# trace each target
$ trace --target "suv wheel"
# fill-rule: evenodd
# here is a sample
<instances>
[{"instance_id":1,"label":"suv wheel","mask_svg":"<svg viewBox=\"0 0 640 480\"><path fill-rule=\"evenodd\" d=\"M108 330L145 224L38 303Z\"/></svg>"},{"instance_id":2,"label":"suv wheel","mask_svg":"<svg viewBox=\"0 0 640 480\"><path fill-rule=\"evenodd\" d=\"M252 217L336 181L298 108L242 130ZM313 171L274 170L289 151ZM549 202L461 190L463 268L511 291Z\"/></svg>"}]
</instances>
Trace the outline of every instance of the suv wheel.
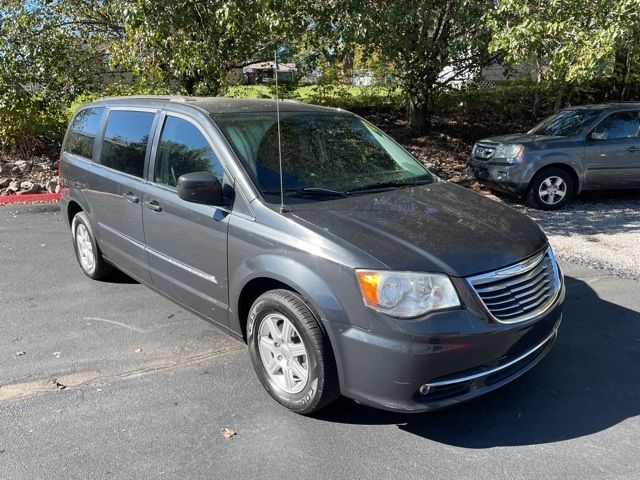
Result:
<instances>
[{"instance_id":1,"label":"suv wheel","mask_svg":"<svg viewBox=\"0 0 640 480\"><path fill-rule=\"evenodd\" d=\"M555 210L563 207L573 196L575 186L573 180L569 174L563 170L556 168L549 168L536 174L531 183L529 188L528 197L529 203L536 208L547 210Z\"/></svg>"},{"instance_id":2,"label":"suv wheel","mask_svg":"<svg viewBox=\"0 0 640 480\"><path fill-rule=\"evenodd\" d=\"M300 296L287 290L272 290L260 296L251 307L247 327L247 337L250 356L258 377L269 394L280 404L297 413L309 414L318 410L337 398L339 393L335 363L329 343L320 326L317 318Z\"/></svg>"},{"instance_id":3,"label":"suv wheel","mask_svg":"<svg viewBox=\"0 0 640 480\"><path fill-rule=\"evenodd\" d=\"M95 238L95 234L86 214L84 212L80 212L73 217L72 228L71 227L74 248L78 262L83 272L92 279L99 279L109 275L114 268L104 260Z\"/></svg>"}]
</instances>

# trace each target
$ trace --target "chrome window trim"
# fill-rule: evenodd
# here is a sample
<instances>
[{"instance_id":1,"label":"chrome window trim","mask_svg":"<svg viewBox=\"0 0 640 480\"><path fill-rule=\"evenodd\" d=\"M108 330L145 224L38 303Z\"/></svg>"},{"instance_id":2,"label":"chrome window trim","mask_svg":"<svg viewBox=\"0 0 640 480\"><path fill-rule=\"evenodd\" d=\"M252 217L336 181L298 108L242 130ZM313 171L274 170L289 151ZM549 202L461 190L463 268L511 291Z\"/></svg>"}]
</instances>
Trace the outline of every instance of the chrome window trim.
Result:
<instances>
[{"instance_id":1,"label":"chrome window trim","mask_svg":"<svg viewBox=\"0 0 640 480\"><path fill-rule=\"evenodd\" d=\"M510 324L521 323L541 316L547 313L555 304L561 293L563 286L562 277L554 254L550 246L548 248L517 264L494 271L466 278L467 283L477 300L481 303L490 319L498 323L505 324ZM484 301L475 289L483 284L521 274L525 273L535 268L548 254L553 272L553 293L548 300L532 311L523 315L507 320L501 320L495 317Z\"/></svg>"}]
</instances>

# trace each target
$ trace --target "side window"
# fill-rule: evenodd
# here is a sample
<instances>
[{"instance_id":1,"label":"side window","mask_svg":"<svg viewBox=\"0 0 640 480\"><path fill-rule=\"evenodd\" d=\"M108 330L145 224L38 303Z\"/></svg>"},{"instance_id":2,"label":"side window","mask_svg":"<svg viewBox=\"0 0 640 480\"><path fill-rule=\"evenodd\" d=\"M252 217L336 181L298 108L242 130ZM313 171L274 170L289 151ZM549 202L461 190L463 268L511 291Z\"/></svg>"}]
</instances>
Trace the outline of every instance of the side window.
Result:
<instances>
[{"instance_id":1,"label":"side window","mask_svg":"<svg viewBox=\"0 0 640 480\"><path fill-rule=\"evenodd\" d=\"M92 159L92 153L96 135L104 112L104 107L98 108L87 108L77 113L70 127L64 149L67 152L84 157L88 159Z\"/></svg>"},{"instance_id":2,"label":"side window","mask_svg":"<svg viewBox=\"0 0 640 480\"><path fill-rule=\"evenodd\" d=\"M224 173L222 166L205 137L195 125L183 119L171 116L167 116L163 126L155 164L154 182L176 188L178 178L183 174L206 171L213 173L222 181Z\"/></svg>"},{"instance_id":3,"label":"side window","mask_svg":"<svg viewBox=\"0 0 640 480\"><path fill-rule=\"evenodd\" d=\"M594 133L603 134L605 139L611 139L632 138L637 136L640 125L640 116L639 112L633 111L626 111L612 114L607 117L598 124L594 129Z\"/></svg>"},{"instance_id":4,"label":"side window","mask_svg":"<svg viewBox=\"0 0 640 480\"><path fill-rule=\"evenodd\" d=\"M155 113L151 112L129 111L114 110L110 112L103 140L100 163L106 166L137 177L143 177L145 154Z\"/></svg>"}]
</instances>

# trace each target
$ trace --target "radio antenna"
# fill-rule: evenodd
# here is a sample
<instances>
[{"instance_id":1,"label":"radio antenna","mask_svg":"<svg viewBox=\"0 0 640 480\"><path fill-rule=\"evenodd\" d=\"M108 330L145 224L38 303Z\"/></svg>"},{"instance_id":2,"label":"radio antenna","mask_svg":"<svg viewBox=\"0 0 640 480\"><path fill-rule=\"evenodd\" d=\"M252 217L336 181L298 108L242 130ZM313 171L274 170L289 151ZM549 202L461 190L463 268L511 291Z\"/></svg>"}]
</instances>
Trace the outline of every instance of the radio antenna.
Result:
<instances>
[{"instance_id":1,"label":"radio antenna","mask_svg":"<svg viewBox=\"0 0 640 480\"><path fill-rule=\"evenodd\" d=\"M279 102L278 73L278 62L277 43L274 53L275 92L276 98L276 111L277 123L278 145L279 172L281 204L280 211L282 213L288 212L288 208L285 206L284 199L283 170L281 140L280 115Z\"/></svg>"}]
</instances>

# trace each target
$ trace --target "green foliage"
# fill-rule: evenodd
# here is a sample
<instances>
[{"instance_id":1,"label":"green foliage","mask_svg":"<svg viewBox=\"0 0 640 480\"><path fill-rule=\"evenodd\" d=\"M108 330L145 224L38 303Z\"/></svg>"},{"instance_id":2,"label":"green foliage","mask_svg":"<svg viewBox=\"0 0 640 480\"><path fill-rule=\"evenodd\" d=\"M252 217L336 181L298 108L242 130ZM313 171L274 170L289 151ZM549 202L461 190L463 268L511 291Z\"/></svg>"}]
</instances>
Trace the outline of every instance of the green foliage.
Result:
<instances>
[{"instance_id":1,"label":"green foliage","mask_svg":"<svg viewBox=\"0 0 640 480\"><path fill-rule=\"evenodd\" d=\"M537 64L539 79L563 86L567 84L582 85L607 77L625 83L632 80L633 70L639 67L637 59L640 52L640 0L574 0L570 2L559 0L502 0L497 3L497 8L488 11L485 17L487 24L493 31L491 50L503 52L507 61L513 64L533 61Z\"/></svg>"},{"instance_id":2,"label":"green foliage","mask_svg":"<svg viewBox=\"0 0 640 480\"><path fill-rule=\"evenodd\" d=\"M319 30L326 30L324 38L336 33L335 28L341 28L340 35L347 45L354 43L363 46L367 55L376 54L381 61L393 68L393 72L410 101L412 126L418 130L428 129L434 92L444 88L461 75L489 62L490 58L487 54L488 32L482 20L483 14L493 4L468 0L398 0L378 1L356 0L329 0L318 7L315 15L320 15Z\"/></svg>"},{"instance_id":3,"label":"green foliage","mask_svg":"<svg viewBox=\"0 0 640 480\"><path fill-rule=\"evenodd\" d=\"M297 28L296 4L289 0L169 0L161 2L150 0L129 0L122 10L124 34L124 41L112 44L110 48L112 65L131 71L143 83L164 83L170 85L179 85L189 94L208 95L221 93L227 85L227 76L232 69L241 67L260 55L269 57L279 39Z\"/></svg>"},{"instance_id":4,"label":"green foliage","mask_svg":"<svg viewBox=\"0 0 640 480\"><path fill-rule=\"evenodd\" d=\"M110 34L109 0L100 1L102 15L98 19L92 6L98 6L98 0L71 0L56 2L45 0L32 0L28 2L17 0L4 0L0 13L0 147L17 149L26 152L54 149L64 127L65 120L64 107L70 100L91 86L100 82L105 71L105 40Z\"/></svg>"}]
</instances>

